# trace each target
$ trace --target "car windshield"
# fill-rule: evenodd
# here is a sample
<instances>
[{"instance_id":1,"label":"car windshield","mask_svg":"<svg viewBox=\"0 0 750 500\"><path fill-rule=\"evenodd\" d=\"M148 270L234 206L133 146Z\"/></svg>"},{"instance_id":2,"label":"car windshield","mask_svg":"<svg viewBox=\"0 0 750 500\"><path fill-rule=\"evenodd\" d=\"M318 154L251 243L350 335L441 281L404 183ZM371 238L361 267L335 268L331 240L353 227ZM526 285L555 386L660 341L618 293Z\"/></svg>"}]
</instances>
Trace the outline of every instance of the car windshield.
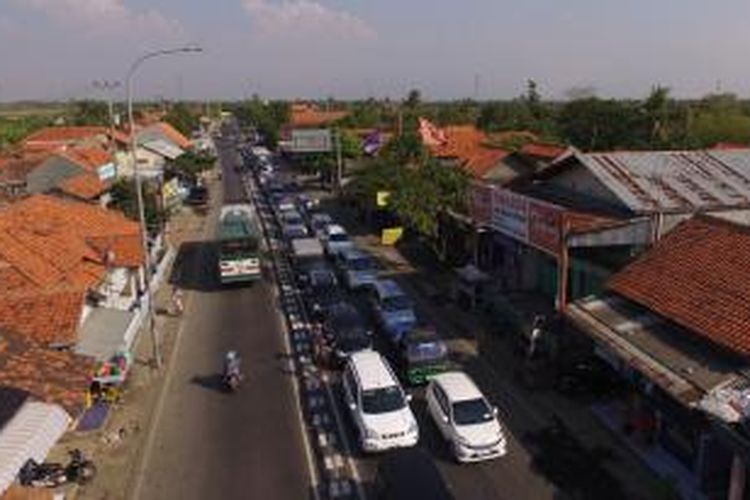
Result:
<instances>
[{"instance_id":1,"label":"car windshield","mask_svg":"<svg viewBox=\"0 0 750 500\"><path fill-rule=\"evenodd\" d=\"M492 410L483 398L461 401L453 403L453 416L454 422L458 425L467 425L478 424L490 421L494 418Z\"/></svg>"},{"instance_id":2,"label":"car windshield","mask_svg":"<svg viewBox=\"0 0 750 500\"><path fill-rule=\"evenodd\" d=\"M411 308L411 304L408 298L404 295L393 295L395 296L388 297L383 300L382 305L383 309L388 312L395 312L403 310L407 310Z\"/></svg>"},{"instance_id":3,"label":"car windshield","mask_svg":"<svg viewBox=\"0 0 750 500\"><path fill-rule=\"evenodd\" d=\"M394 386L364 391L362 393L362 408L364 413L371 414L377 414L395 411L404 408L405 404L403 394L399 386Z\"/></svg>"},{"instance_id":4,"label":"car windshield","mask_svg":"<svg viewBox=\"0 0 750 500\"><path fill-rule=\"evenodd\" d=\"M304 225L304 221L303 220L299 215L289 213L291 214L285 214L284 216L284 220L286 224L291 225Z\"/></svg>"},{"instance_id":5,"label":"car windshield","mask_svg":"<svg viewBox=\"0 0 750 500\"><path fill-rule=\"evenodd\" d=\"M364 257L359 257L349 260L347 264L348 268L355 271L366 271L374 269L374 263L372 259L366 256L362 256Z\"/></svg>"},{"instance_id":6,"label":"car windshield","mask_svg":"<svg viewBox=\"0 0 750 500\"><path fill-rule=\"evenodd\" d=\"M343 233L334 233L336 234L331 234L328 239L332 242L345 242L349 241L349 238L347 234Z\"/></svg>"},{"instance_id":7,"label":"car windshield","mask_svg":"<svg viewBox=\"0 0 750 500\"><path fill-rule=\"evenodd\" d=\"M447 357L448 351L445 342L439 341L421 342L408 343L407 348L407 357L410 362L415 363L423 363L428 362L441 361Z\"/></svg>"}]
</instances>

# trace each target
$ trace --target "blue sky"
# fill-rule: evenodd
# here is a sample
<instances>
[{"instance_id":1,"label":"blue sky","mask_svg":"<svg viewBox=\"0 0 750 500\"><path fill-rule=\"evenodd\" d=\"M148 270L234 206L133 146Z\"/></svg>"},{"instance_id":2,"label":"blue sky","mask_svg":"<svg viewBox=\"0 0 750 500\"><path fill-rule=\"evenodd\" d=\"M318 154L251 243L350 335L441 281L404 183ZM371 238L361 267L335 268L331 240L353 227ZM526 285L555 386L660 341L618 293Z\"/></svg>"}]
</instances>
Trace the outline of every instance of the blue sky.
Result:
<instances>
[{"instance_id":1,"label":"blue sky","mask_svg":"<svg viewBox=\"0 0 750 500\"><path fill-rule=\"evenodd\" d=\"M256 92L265 97L401 97L412 87L420 88L427 98L474 97L477 74L479 98L506 98L519 95L527 78L535 79L547 97L564 98L570 88L593 86L602 96L637 97L645 95L654 83L669 85L677 96L700 96L718 88L750 96L750 65L744 57L750 44L750 2L743 0L431 0L0 0L0 100L31 98L65 99L97 96L92 80L121 80L129 63L143 50L198 42L206 53L154 61L139 72L137 92L140 97L237 98Z\"/></svg>"}]
</instances>

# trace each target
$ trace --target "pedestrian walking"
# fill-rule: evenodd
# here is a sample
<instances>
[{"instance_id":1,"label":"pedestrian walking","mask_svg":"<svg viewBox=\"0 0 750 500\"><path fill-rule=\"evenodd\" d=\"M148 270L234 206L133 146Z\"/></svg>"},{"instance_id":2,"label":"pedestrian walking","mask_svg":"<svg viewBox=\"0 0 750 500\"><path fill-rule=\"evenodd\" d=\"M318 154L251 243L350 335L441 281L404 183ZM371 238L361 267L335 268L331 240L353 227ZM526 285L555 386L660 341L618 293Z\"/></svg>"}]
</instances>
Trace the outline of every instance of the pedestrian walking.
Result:
<instances>
[{"instance_id":1,"label":"pedestrian walking","mask_svg":"<svg viewBox=\"0 0 750 500\"><path fill-rule=\"evenodd\" d=\"M175 316L183 315L182 314L184 310L183 297L183 293L181 289L175 286L173 289L171 301L172 301L172 306Z\"/></svg>"}]
</instances>

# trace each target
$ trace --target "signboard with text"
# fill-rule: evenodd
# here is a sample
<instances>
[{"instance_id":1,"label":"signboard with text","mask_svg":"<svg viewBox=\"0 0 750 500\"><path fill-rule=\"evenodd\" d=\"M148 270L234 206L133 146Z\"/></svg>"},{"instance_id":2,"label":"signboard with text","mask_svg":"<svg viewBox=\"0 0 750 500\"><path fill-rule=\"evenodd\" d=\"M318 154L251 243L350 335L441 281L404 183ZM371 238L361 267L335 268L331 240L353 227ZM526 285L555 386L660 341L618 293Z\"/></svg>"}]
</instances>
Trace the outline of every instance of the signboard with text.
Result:
<instances>
[{"instance_id":1,"label":"signboard with text","mask_svg":"<svg viewBox=\"0 0 750 500\"><path fill-rule=\"evenodd\" d=\"M517 240L524 242L528 242L528 208L529 202L528 198L508 190L502 189L495 189L492 195L492 213L491 226L498 231L503 233Z\"/></svg>"},{"instance_id":2,"label":"signboard with text","mask_svg":"<svg viewBox=\"0 0 750 500\"><path fill-rule=\"evenodd\" d=\"M528 235L529 243L542 250L556 256L559 253L561 241L562 208L554 205L534 200L529 200L528 209Z\"/></svg>"},{"instance_id":3,"label":"signboard with text","mask_svg":"<svg viewBox=\"0 0 750 500\"><path fill-rule=\"evenodd\" d=\"M330 152L332 149L332 144L331 131L328 129L293 129L291 132L291 146L290 151L293 153L311 153Z\"/></svg>"}]
</instances>

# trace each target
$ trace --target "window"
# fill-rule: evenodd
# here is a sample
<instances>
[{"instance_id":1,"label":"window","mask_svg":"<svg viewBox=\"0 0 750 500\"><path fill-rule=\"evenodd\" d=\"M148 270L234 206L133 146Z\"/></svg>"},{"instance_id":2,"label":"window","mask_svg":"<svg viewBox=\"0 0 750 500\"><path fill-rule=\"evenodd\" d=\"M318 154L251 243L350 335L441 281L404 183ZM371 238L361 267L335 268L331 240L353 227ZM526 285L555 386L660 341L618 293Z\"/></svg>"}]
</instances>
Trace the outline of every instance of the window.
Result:
<instances>
[{"instance_id":1,"label":"window","mask_svg":"<svg viewBox=\"0 0 750 500\"><path fill-rule=\"evenodd\" d=\"M362 392L362 409L364 413L371 414L380 414L395 411L403 408L405 403L402 391L398 385L380 388L376 389L368 390Z\"/></svg>"},{"instance_id":2,"label":"window","mask_svg":"<svg viewBox=\"0 0 750 500\"><path fill-rule=\"evenodd\" d=\"M433 391L435 399L439 406L442 412L445 416L449 416L449 406L447 398L442 389L437 385L433 385Z\"/></svg>"},{"instance_id":3,"label":"window","mask_svg":"<svg viewBox=\"0 0 750 500\"><path fill-rule=\"evenodd\" d=\"M454 422L458 425L472 425L487 422L493 419L493 411L482 397L477 399L460 401L453 404L453 416Z\"/></svg>"},{"instance_id":4,"label":"window","mask_svg":"<svg viewBox=\"0 0 750 500\"><path fill-rule=\"evenodd\" d=\"M385 311L392 312L403 310L411 309L411 304L408 298L404 295L395 295L385 298L382 302L382 306Z\"/></svg>"}]
</instances>

